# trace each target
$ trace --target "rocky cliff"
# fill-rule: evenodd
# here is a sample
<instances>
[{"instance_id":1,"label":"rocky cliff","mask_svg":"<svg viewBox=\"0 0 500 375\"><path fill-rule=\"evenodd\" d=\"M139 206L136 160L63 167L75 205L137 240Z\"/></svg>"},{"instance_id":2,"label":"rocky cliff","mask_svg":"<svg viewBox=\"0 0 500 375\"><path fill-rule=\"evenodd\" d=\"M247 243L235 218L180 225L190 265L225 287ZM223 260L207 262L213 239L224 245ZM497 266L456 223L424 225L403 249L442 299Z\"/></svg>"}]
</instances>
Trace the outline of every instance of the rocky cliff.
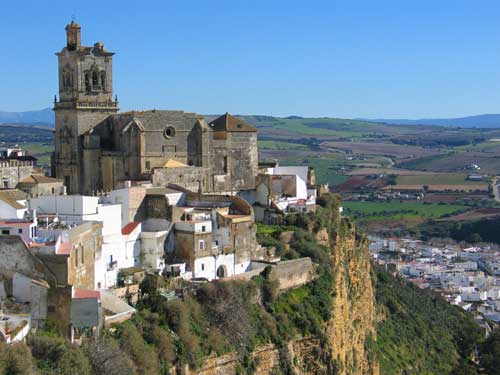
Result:
<instances>
[{"instance_id":1,"label":"rocky cliff","mask_svg":"<svg viewBox=\"0 0 500 375\"><path fill-rule=\"evenodd\" d=\"M367 241L364 237L357 240L354 225L346 220L342 220L339 226L339 230L330 232L334 281L332 288L333 297L332 310L332 317L327 327L326 337L332 356L333 374L346 375L378 374L378 365L374 359L370 359L366 347L367 340L375 339L375 311L374 292L371 278L370 265L370 260Z\"/></svg>"},{"instance_id":2,"label":"rocky cliff","mask_svg":"<svg viewBox=\"0 0 500 375\"><path fill-rule=\"evenodd\" d=\"M260 346L251 354L254 365L253 373L259 375L289 374L304 375L334 374L343 375L379 375L378 364L366 348L366 342L376 338L374 292L371 278L369 253L366 239L357 237L354 226L350 221L335 216L331 218L328 231L323 229L317 232L317 241L330 248L332 277L331 293L332 297L331 316L325 327L324 333L316 337L296 338L279 348L275 345ZM206 359L202 368L187 374L206 375L227 375L248 373L248 369L244 372L237 354L228 354L223 356L216 356Z\"/></svg>"}]
</instances>

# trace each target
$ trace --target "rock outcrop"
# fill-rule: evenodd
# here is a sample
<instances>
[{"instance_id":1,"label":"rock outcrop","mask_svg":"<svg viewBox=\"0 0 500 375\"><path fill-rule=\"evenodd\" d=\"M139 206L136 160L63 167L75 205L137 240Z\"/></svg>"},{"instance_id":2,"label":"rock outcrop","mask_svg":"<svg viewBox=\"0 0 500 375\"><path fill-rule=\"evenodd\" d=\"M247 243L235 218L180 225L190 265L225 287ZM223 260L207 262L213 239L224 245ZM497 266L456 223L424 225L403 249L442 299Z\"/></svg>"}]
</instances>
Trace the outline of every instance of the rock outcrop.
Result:
<instances>
[{"instance_id":1,"label":"rock outcrop","mask_svg":"<svg viewBox=\"0 0 500 375\"><path fill-rule=\"evenodd\" d=\"M378 362L369 354L366 343L376 337L374 292L371 277L370 260L367 239L357 235L353 224L348 219L342 219L338 214L331 218L329 231L321 230L316 237L322 245L330 247L331 255L333 282L331 286L332 304L332 314L321 337L296 338L283 347L279 348L272 344L258 347L251 355L255 367L253 373L257 375L291 374L300 375L379 375ZM185 374L198 375L230 375L244 373L236 352L222 356L206 358L202 368L191 372L187 370Z\"/></svg>"},{"instance_id":2,"label":"rock outcrop","mask_svg":"<svg viewBox=\"0 0 500 375\"><path fill-rule=\"evenodd\" d=\"M347 220L341 220L338 231L331 231L330 236L332 255L332 264L334 275L334 282L332 286L332 317L328 323L326 335L332 358L332 373L343 375L351 375L378 374L378 364L369 359L369 354L366 349L367 340L375 338L375 305L367 240L364 238L357 240L354 225Z\"/></svg>"}]
</instances>

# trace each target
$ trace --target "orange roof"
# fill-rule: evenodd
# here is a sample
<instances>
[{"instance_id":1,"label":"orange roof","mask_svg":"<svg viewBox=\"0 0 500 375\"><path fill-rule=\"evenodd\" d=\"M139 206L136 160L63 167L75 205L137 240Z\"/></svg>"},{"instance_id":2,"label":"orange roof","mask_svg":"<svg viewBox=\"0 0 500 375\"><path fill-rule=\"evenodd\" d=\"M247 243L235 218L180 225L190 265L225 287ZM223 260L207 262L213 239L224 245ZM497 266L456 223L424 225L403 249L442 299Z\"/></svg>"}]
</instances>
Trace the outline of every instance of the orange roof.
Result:
<instances>
[{"instance_id":1,"label":"orange roof","mask_svg":"<svg viewBox=\"0 0 500 375\"><path fill-rule=\"evenodd\" d=\"M71 253L72 246L70 242L69 241L67 242L61 242L59 246L56 250L56 254L59 255L70 255Z\"/></svg>"},{"instance_id":2,"label":"orange roof","mask_svg":"<svg viewBox=\"0 0 500 375\"><path fill-rule=\"evenodd\" d=\"M0 226L18 227L21 226L29 226L35 223L32 222L28 222L12 221L0 221Z\"/></svg>"},{"instance_id":3,"label":"orange roof","mask_svg":"<svg viewBox=\"0 0 500 375\"><path fill-rule=\"evenodd\" d=\"M73 298L76 299L100 299L100 292L95 290L94 290L75 289L74 292Z\"/></svg>"},{"instance_id":4,"label":"orange roof","mask_svg":"<svg viewBox=\"0 0 500 375\"><path fill-rule=\"evenodd\" d=\"M122 228L122 235L127 235L131 233L139 224L138 222L130 222Z\"/></svg>"}]
</instances>

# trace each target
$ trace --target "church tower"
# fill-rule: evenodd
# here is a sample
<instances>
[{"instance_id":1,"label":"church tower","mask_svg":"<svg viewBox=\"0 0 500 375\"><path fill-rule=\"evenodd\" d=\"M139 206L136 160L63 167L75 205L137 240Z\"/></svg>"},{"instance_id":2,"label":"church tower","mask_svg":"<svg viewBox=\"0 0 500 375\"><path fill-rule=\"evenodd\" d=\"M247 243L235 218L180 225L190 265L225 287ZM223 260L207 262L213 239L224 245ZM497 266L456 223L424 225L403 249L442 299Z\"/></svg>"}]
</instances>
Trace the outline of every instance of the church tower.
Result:
<instances>
[{"instance_id":1,"label":"church tower","mask_svg":"<svg viewBox=\"0 0 500 375\"><path fill-rule=\"evenodd\" d=\"M84 160L83 143L83 136L89 132L92 128L119 110L117 99L113 99L112 64L112 57L114 53L107 51L101 43L96 43L91 47L81 45L81 27L73 20L66 28L67 45L58 53L59 98L54 98L54 107L56 124L55 129L55 151L52 157L52 175L64 180L68 193L90 193L95 182L89 182L86 178L85 167L89 168L91 164Z\"/></svg>"}]
</instances>

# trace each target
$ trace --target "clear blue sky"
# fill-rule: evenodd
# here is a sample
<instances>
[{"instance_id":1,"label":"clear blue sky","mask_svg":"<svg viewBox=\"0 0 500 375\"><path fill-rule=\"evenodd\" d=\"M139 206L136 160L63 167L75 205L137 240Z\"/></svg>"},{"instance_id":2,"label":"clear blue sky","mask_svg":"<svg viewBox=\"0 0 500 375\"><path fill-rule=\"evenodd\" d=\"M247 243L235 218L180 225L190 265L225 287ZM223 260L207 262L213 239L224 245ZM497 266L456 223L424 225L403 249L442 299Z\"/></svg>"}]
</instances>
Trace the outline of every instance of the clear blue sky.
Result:
<instances>
[{"instance_id":1,"label":"clear blue sky","mask_svg":"<svg viewBox=\"0 0 500 375\"><path fill-rule=\"evenodd\" d=\"M486 113L500 113L500 0L384 0L306 1L281 0L223 1L146 1L93 1L18 0L1 2L0 110L17 111L38 109L50 106L57 89L57 64L55 53L65 45L65 26L74 14L82 27L83 43L90 45L99 40L116 53L114 61L114 83L122 109L180 109L202 113L223 113L352 117L447 117Z\"/></svg>"}]
</instances>

